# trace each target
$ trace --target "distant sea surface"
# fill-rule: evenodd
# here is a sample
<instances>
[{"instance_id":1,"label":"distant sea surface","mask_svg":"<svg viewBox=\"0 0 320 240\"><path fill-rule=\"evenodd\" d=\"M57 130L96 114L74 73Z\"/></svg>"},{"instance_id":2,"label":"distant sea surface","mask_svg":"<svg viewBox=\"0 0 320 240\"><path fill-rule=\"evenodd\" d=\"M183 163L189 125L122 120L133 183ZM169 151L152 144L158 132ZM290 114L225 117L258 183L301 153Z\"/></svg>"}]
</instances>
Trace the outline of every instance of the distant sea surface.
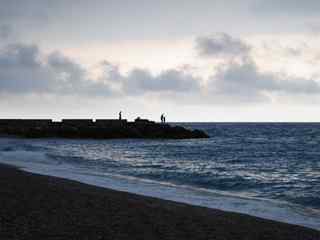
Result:
<instances>
[{"instance_id":1,"label":"distant sea surface","mask_svg":"<svg viewBox=\"0 0 320 240\"><path fill-rule=\"evenodd\" d=\"M307 226L320 229L320 124L314 123L174 123L190 128L205 130L210 135L210 139L170 140L139 140L135 139L117 140L84 140L0 138L0 162L12 164L33 172L69 178L96 185L204 206L246 213L258 216Z\"/></svg>"}]
</instances>

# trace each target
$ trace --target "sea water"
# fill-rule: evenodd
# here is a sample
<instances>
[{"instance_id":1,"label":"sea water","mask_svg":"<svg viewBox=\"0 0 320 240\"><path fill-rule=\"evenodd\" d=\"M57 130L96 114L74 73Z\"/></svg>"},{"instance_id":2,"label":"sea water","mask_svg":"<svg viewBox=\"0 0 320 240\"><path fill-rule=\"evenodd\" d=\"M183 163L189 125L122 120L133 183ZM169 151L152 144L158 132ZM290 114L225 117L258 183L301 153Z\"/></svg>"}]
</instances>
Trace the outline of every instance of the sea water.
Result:
<instances>
[{"instance_id":1,"label":"sea water","mask_svg":"<svg viewBox=\"0 0 320 240\"><path fill-rule=\"evenodd\" d=\"M312 123L180 123L176 125L204 130L210 135L210 139L166 140L121 139L116 140L80 140L0 138L0 162L14 165L28 171L71 179L99 186L207 207L243 213L261 217L320 229L320 124Z\"/></svg>"}]
</instances>

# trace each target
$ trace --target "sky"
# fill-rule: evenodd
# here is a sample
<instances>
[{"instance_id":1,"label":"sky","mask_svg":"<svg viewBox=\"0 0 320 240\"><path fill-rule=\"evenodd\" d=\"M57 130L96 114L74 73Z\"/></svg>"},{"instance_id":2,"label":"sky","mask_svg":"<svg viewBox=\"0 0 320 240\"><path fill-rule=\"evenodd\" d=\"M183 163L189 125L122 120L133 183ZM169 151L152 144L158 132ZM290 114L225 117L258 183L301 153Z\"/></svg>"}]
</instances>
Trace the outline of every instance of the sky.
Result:
<instances>
[{"instance_id":1,"label":"sky","mask_svg":"<svg viewBox=\"0 0 320 240\"><path fill-rule=\"evenodd\" d=\"M63 118L116 118L121 109L124 118L132 120L138 116L158 121L163 112L167 117L167 121L232 122L274 121L279 122L320 121L319 105L320 101L320 44L320 0L163 0L159 1L149 0L54 0L0 0L0 118L52 118L56 120Z\"/></svg>"}]
</instances>

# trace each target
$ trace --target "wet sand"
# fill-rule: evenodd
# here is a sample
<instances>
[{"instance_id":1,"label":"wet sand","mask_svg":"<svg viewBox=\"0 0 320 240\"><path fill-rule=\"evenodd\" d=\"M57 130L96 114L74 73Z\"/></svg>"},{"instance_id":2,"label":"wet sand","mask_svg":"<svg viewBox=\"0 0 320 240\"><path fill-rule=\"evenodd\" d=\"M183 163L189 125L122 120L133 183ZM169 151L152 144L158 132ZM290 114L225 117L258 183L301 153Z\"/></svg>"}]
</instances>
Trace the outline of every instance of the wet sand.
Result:
<instances>
[{"instance_id":1,"label":"wet sand","mask_svg":"<svg viewBox=\"0 0 320 240\"><path fill-rule=\"evenodd\" d=\"M10 166L0 165L0 239L78 239L203 239L247 239L261 239L320 240L320 232L303 227L267 220L246 215L199 207L122 192L107 189L88 185L69 180L24 172Z\"/></svg>"}]
</instances>

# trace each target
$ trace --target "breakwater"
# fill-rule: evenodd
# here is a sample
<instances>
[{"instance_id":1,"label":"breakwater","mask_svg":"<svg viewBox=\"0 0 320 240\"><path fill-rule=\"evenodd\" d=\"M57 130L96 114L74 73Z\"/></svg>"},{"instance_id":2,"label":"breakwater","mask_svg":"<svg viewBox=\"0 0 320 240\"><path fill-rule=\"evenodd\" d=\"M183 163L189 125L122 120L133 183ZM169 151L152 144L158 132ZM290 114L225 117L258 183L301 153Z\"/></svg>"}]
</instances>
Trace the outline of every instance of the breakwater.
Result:
<instances>
[{"instance_id":1,"label":"breakwater","mask_svg":"<svg viewBox=\"0 0 320 240\"><path fill-rule=\"evenodd\" d=\"M5 135L12 135L33 138L55 137L62 138L84 138L101 139L124 138L152 138L175 139L200 138L206 138L210 137L204 132L199 130L193 130L178 126L172 126L168 124L158 123L144 119L137 119L132 122L126 120L110 119L99 119L95 120L89 119L62 119L62 121L54 121L50 119L0 119L0 134Z\"/></svg>"}]
</instances>

